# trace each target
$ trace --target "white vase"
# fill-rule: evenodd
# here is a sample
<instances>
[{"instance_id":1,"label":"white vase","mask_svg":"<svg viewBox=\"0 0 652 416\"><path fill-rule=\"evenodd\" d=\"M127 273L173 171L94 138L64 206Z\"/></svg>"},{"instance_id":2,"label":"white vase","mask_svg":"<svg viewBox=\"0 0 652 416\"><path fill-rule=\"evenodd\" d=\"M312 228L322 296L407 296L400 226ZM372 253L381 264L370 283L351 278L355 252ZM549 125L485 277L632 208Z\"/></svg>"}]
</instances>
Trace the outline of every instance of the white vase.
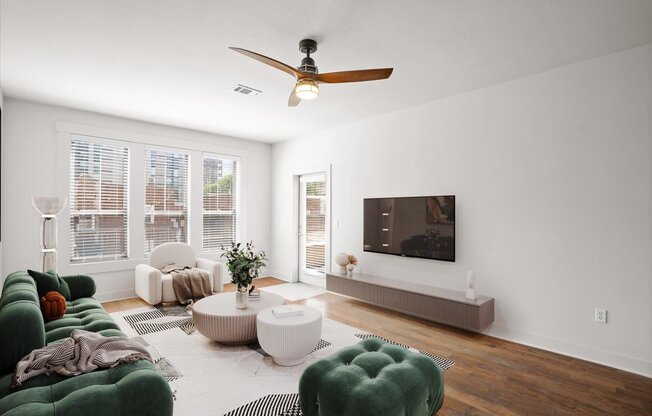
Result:
<instances>
[{"instance_id":1,"label":"white vase","mask_svg":"<svg viewBox=\"0 0 652 416\"><path fill-rule=\"evenodd\" d=\"M474 300L476 299L475 288L475 275L473 271L469 270L467 274L467 285L465 297L469 299Z\"/></svg>"},{"instance_id":2,"label":"white vase","mask_svg":"<svg viewBox=\"0 0 652 416\"><path fill-rule=\"evenodd\" d=\"M353 264L349 264L346 266L346 270L347 276L352 276L353 272L353 271L355 267Z\"/></svg>"},{"instance_id":3,"label":"white vase","mask_svg":"<svg viewBox=\"0 0 652 416\"><path fill-rule=\"evenodd\" d=\"M346 267L349 263L348 254L344 253L338 253L335 257L335 261L340 267L340 273L344 274L345 273L347 272Z\"/></svg>"},{"instance_id":4,"label":"white vase","mask_svg":"<svg viewBox=\"0 0 652 416\"><path fill-rule=\"evenodd\" d=\"M235 291L236 301L236 308L239 309L246 309L248 306L248 292L247 288L238 288L236 292Z\"/></svg>"}]
</instances>

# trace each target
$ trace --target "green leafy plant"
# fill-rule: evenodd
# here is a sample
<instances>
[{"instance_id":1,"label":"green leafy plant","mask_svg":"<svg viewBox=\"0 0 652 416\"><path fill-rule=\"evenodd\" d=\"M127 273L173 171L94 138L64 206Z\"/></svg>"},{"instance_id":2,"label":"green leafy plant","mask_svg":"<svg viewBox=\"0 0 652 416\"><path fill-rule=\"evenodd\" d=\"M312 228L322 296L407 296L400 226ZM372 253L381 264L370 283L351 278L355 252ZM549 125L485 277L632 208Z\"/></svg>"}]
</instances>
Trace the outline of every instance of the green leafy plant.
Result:
<instances>
[{"instance_id":1,"label":"green leafy plant","mask_svg":"<svg viewBox=\"0 0 652 416\"><path fill-rule=\"evenodd\" d=\"M254 247L252 242L248 242L244 247L239 243L231 243L230 248L226 249L223 246L224 253L220 256L227 259L227 267L232 277L232 283L236 284L239 290L245 289L252 283L253 279L259 277L260 268L266 265L266 260L268 260L264 251L254 252Z\"/></svg>"}]
</instances>

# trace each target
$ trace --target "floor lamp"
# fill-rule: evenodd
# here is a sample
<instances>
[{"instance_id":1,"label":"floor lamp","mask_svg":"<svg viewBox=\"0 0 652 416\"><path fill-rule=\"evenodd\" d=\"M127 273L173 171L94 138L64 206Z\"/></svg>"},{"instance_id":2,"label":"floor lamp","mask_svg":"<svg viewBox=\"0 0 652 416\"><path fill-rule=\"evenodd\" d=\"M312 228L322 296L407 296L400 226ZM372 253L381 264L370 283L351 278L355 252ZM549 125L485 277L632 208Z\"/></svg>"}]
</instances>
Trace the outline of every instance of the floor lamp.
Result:
<instances>
[{"instance_id":1,"label":"floor lamp","mask_svg":"<svg viewBox=\"0 0 652 416\"><path fill-rule=\"evenodd\" d=\"M43 272L51 270L57 271L57 252L56 250L58 231L56 215L62 211L65 207L67 202L67 198L51 197L32 197L31 202L34 209L41 214L41 224L40 241L42 261L41 266Z\"/></svg>"}]
</instances>

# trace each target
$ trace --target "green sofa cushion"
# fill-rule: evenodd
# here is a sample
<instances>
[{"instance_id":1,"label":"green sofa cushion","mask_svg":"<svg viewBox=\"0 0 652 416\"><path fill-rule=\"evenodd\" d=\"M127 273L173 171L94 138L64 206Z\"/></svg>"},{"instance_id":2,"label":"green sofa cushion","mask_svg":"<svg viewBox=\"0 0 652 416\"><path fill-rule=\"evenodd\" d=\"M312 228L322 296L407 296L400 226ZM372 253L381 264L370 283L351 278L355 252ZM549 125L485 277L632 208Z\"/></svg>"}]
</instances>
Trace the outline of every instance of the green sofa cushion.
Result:
<instances>
[{"instance_id":1,"label":"green sofa cushion","mask_svg":"<svg viewBox=\"0 0 652 416\"><path fill-rule=\"evenodd\" d=\"M62 280L68 285L71 293L71 300L83 298L89 298L95 295L96 289L96 285L94 280L92 277L85 275L70 275L66 276L61 276Z\"/></svg>"},{"instance_id":2,"label":"green sofa cushion","mask_svg":"<svg viewBox=\"0 0 652 416\"><path fill-rule=\"evenodd\" d=\"M442 407L444 392L444 384L443 373L434 360L424 355L415 353L377 338L370 338L355 345L343 349L328 357L315 362L306 369L300 378L299 391L302 411L305 416L392 416L400 415L421 416L431 416Z\"/></svg>"},{"instance_id":3,"label":"green sofa cushion","mask_svg":"<svg viewBox=\"0 0 652 416\"><path fill-rule=\"evenodd\" d=\"M3 376L0 381L0 415L7 416L28 415L32 416L79 415L107 416L114 415L172 415L172 396L168 385L150 362L141 360L133 363L125 363L113 368L89 373L74 377L65 377L58 375L41 375L29 380L19 388L11 388L11 374Z\"/></svg>"},{"instance_id":4,"label":"green sofa cushion","mask_svg":"<svg viewBox=\"0 0 652 416\"><path fill-rule=\"evenodd\" d=\"M55 271L50 271L43 273L32 270L28 270L28 274L33 278L36 283L37 291L39 298L45 296L45 294L51 291L57 291L68 301L72 300L71 296L71 292L67 282L60 277Z\"/></svg>"},{"instance_id":5,"label":"green sofa cushion","mask_svg":"<svg viewBox=\"0 0 652 416\"><path fill-rule=\"evenodd\" d=\"M53 343L65 338L69 337L74 329L82 329L93 332L96 332L106 336L125 336L119 327L102 307L100 303L94 299L90 298L82 298L67 303L67 307L66 312L62 318L45 323L46 343Z\"/></svg>"},{"instance_id":6,"label":"green sofa cushion","mask_svg":"<svg viewBox=\"0 0 652 416\"><path fill-rule=\"evenodd\" d=\"M31 351L45 345L45 334L44 323L34 280L26 272L17 272L9 275L5 280L0 301L0 374L4 374L13 371L17 362Z\"/></svg>"}]
</instances>

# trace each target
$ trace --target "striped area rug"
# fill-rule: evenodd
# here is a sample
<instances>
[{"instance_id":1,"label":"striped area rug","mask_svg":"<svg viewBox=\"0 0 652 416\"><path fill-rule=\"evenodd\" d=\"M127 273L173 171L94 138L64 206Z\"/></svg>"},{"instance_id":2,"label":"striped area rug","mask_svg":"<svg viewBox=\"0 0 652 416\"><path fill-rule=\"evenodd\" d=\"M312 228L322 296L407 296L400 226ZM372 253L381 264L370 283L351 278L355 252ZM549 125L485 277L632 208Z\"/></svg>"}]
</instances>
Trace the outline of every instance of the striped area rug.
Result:
<instances>
[{"instance_id":1,"label":"striped area rug","mask_svg":"<svg viewBox=\"0 0 652 416\"><path fill-rule=\"evenodd\" d=\"M326 318L323 322L321 339L304 363L293 367L278 366L257 344L246 346L226 346L208 340L195 330L191 315L182 306L152 307L132 311L113 313L113 317L127 335L140 340L152 351L156 366L169 383L175 395L174 410L175 416L213 415L218 416L301 416L298 394L298 383L301 375L307 366L340 350L375 335ZM444 371L454 364L451 360L411 348L408 344L402 346L433 358ZM402 345L390 339L382 338L395 345Z\"/></svg>"},{"instance_id":2,"label":"striped area rug","mask_svg":"<svg viewBox=\"0 0 652 416\"><path fill-rule=\"evenodd\" d=\"M144 335L180 327L188 328L188 331L194 331L194 323L190 314L183 306L176 305L172 306L158 306L154 309L123 316L124 320L140 335Z\"/></svg>"},{"instance_id":3,"label":"striped area rug","mask_svg":"<svg viewBox=\"0 0 652 416\"><path fill-rule=\"evenodd\" d=\"M355 336L361 339L366 339L374 337L381 339L385 341L394 345L400 346L418 353L429 357L434 360L443 371L445 371L449 368L454 365L454 361L423 351L418 350L407 345L398 343L396 342L381 336L369 333L356 333Z\"/></svg>"}]
</instances>

